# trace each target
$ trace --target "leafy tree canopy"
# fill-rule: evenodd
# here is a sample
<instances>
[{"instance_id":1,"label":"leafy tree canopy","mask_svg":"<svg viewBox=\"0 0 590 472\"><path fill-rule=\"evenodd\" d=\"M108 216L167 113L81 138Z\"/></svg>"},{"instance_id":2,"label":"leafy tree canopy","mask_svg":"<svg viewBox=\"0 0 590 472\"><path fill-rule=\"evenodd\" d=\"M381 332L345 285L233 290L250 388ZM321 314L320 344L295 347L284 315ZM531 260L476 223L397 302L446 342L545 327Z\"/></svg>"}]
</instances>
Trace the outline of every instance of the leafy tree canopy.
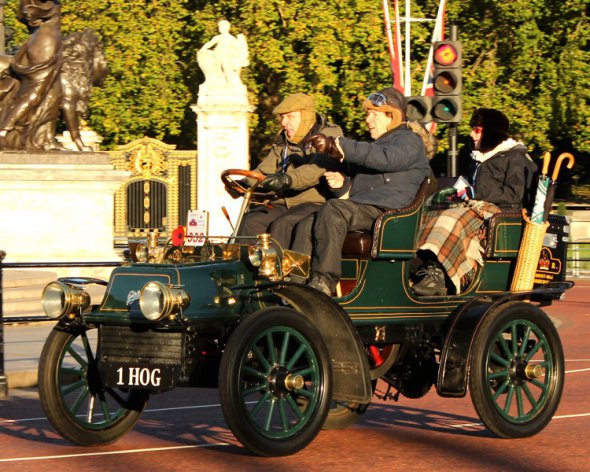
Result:
<instances>
[{"instance_id":1,"label":"leafy tree canopy","mask_svg":"<svg viewBox=\"0 0 590 472\"><path fill-rule=\"evenodd\" d=\"M217 21L224 17L232 23L232 34L245 33L250 51L250 64L242 73L255 109L251 122L251 152L254 163L278 128L271 111L285 94L301 91L314 95L321 111L353 137L367 137L360 103L369 92L393 83L384 29L382 2L377 0L137 0L62 0L62 19L64 35L90 26L102 36L111 72L104 86L93 91L90 107L90 125L105 138L106 145L121 144L144 134L194 149L196 125L190 105L196 102L198 85L204 80L196 62L196 50L217 33ZM447 24L457 24L463 47L464 118L458 129L462 137L468 134L468 117L477 106L494 107L504 110L511 119L513 133L529 145L533 155L539 156L544 150L571 151L577 157L577 174L584 176L590 148L590 75L587 68L590 62L588 13L590 0L472 0L468 2L448 0L446 14ZM418 94L431 38L432 23L412 23L412 60L413 94ZM435 18L439 0L412 0L412 17ZM15 30L10 43L17 46L25 40L28 33L13 22L17 0L7 0L7 24ZM446 125L438 128L444 155Z\"/></svg>"}]
</instances>

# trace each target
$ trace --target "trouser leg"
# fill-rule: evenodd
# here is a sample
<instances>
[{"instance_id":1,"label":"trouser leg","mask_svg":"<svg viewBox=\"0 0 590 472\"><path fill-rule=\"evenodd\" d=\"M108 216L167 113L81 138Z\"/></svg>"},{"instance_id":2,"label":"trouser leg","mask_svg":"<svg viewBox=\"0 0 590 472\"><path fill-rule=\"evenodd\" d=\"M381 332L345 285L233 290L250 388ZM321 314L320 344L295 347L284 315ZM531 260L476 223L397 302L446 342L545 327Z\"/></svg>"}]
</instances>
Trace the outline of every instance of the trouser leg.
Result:
<instances>
[{"instance_id":1,"label":"trouser leg","mask_svg":"<svg viewBox=\"0 0 590 472\"><path fill-rule=\"evenodd\" d=\"M341 275L341 253L344 240L348 231L372 230L374 222L383 210L372 205L361 204L346 200L335 199L328 202L319 210L313 233L314 241L314 254L312 262L312 271L317 272L329 279L333 290Z\"/></svg>"},{"instance_id":2,"label":"trouser leg","mask_svg":"<svg viewBox=\"0 0 590 472\"><path fill-rule=\"evenodd\" d=\"M262 206L256 207L245 214L239 231L237 236L256 236L259 234L268 233L270 224L278 217L287 211L287 207L284 205L273 205L272 207Z\"/></svg>"},{"instance_id":3,"label":"trouser leg","mask_svg":"<svg viewBox=\"0 0 590 472\"><path fill-rule=\"evenodd\" d=\"M273 239L277 241L284 250L292 247L294 228L298 223L309 215L317 211L321 206L321 204L311 203L305 203L289 208L286 212L279 216L270 224L269 231Z\"/></svg>"}]
</instances>

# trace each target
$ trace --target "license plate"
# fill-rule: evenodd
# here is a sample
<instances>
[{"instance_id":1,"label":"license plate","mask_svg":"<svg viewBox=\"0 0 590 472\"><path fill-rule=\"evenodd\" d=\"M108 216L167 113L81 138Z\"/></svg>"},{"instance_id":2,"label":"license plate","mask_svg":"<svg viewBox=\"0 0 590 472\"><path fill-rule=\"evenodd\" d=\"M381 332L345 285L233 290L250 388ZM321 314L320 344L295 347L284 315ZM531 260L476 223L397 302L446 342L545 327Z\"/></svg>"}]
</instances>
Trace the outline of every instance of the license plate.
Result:
<instances>
[{"instance_id":1,"label":"license plate","mask_svg":"<svg viewBox=\"0 0 590 472\"><path fill-rule=\"evenodd\" d=\"M159 365L135 365L111 363L102 363L101 368L101 376L105 385L114 388L123 388L146 389L154 391L159 391L168 390L174 388L179 374L179 366Z\"/></svg>"}]
</instances>

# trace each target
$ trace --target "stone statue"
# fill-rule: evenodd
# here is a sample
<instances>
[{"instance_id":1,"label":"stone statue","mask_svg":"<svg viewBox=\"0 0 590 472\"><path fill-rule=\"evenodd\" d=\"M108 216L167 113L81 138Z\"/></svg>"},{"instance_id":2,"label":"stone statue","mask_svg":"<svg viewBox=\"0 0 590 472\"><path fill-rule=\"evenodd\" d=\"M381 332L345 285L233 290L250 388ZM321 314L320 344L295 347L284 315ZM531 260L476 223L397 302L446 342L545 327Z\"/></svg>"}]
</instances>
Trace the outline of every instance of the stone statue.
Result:
<instances>
[{"instance_id":1,"label":"stone statue","mask_svg":"<svg viewBox=\"0 0 590 472\"><path fill-rule=\"evenodd\" d=\"M87 116L88 103L92 86L100 86L108 73L108 66L100 40L95 31L87 28L82 32L76 32L66 37L63 42L63 63L60 78L63 94L61 104L63 115L72 140L80 151L92 151L91 147L85 146L80 136L80 122Z\"/></svg>"},{"instance_id":2,"label":"stone statue","mask_svg":"<svg viewBox=\"0 0 590 472\"><path fill-rule=\"evenodd\" d=\"M60 6L58 0L19 0L18 19L29 27L30 36L11 61L9 69L4 69L0 74L0 149L27 150L53 150L57 145L54 139L56 122L59 115L61 96L61 87L59 79L62 63L61 49L62 45L60 14Z\"/></svg>"},{"instance_id":3,"label":"stone statue","mask_svg":"<svg viewBox=\"0 0 590 472\"><path fill-rule=\"evenodd\" d=\"M240 69L249 65L247 44L244 34L239 34L235 37L229 32L231 27L229 22L221 19L218 23L219 34L215 36L209 41L201 47L197 54L198 63L205 76L205 83L215 86L222 86L225 84L242 84L240 76Z\"/></svg>"}]
</instances>

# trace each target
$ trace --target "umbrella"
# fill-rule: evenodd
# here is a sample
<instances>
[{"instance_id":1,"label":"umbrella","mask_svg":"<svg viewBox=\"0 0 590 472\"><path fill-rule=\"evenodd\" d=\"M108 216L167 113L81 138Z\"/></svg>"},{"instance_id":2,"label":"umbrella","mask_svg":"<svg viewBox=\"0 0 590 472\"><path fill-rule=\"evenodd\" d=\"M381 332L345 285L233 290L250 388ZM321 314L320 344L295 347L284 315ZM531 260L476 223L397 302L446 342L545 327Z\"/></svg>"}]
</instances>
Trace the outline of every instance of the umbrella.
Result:
<instances>
[{"instance_id":1,"label":"umbrella","mask_svg":"<svg viewBox=\"0 0 590 472\"><path fill-rule=\"evenodd\" d=\"M550 152L545 152L543 159L543 164L542 173L539 179L534 205L531 214L530 221L536 223L542 223L546 221L549 215L553 201L558 174L563 160L568 159L567 169L571 169L575 161L573 155L569 153L563 153L557 158L551 178L547 175L550 161Z\"/></svg>"},{"instance_id":2,"label":"umbrella","mask_svg":"<svg viewBox=\"0 0 590 472\"><path fill-rule=\"evenodd\" d=\"M547 194L544 206L544 221L546 221L550 213L553 202L555 190L556 185L558 176L562 163L563 159L568 159L568 162L566 166L569 170L574 166L575 160L572 154L568 153L562 153L557 159L553 171L551 178L551 182L548 188Z\"/></svg>"},{"instance_id":3,"label":"umbrella","mask_svg":"<svg viewBox=\"0 0 590 472\"><path fill-rule=\"evenodd\" d=\"M546 152L543 157L543 162L542 173L538 180L537 192L535 196L535 200L531 214L530 221L537 223L543 223L544 220L545 204L547 197L549 187L551 184L551 179L547 176L551 156L549 152Z\"/></svg>"},{"instance_id":4,"label":"umbrella","mask_svg":"<svg viewBox=\"0 0 590 472\"><path fill-rule=\"evenodd\" d=\"M542 173L539 179L535 201L530 219L526 216L526 211L522 210L525 225L511 286L512 291L525 291L533 288L540 254L546 229L549 224L547 220L552 205L556 182L562 161L567 158L569 161L567 167L571 169L574 163L574 157L568 153L561 154L557 159L551 179L547 176L551 156L549 152L544 153Z\"/></svg>"}]
</instances>

